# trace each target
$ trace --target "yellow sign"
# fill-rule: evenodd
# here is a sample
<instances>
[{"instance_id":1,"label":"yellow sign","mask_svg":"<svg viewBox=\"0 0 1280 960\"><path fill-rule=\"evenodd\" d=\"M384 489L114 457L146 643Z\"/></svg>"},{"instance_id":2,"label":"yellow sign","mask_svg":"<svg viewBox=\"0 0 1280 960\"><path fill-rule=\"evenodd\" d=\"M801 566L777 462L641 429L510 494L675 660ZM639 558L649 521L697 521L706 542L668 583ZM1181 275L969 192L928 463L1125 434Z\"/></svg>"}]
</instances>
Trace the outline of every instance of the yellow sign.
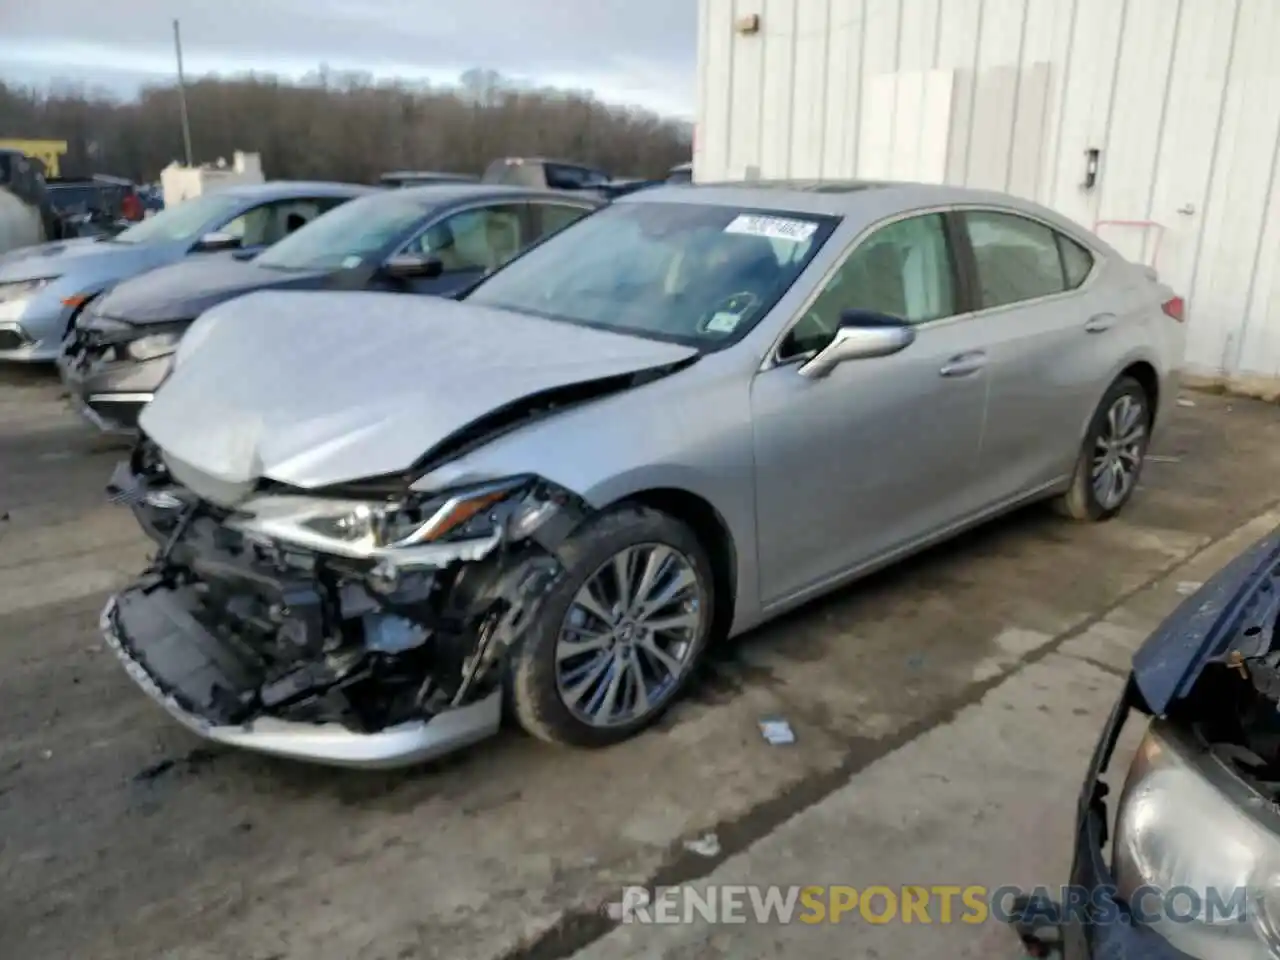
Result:
<instances>
[{"instance_id":1,"label":"yellow sign","mask_svg":"<svg viewBox=\"0 0 1280 960\"><path fill-rule=\"evenodd\" d=\"M68 150L67 141L23 139L0 139L0 149L16 150L31 158L39 160L44 165L46 177L60 177L60 159Z\"/></svg>"}]
</instances>

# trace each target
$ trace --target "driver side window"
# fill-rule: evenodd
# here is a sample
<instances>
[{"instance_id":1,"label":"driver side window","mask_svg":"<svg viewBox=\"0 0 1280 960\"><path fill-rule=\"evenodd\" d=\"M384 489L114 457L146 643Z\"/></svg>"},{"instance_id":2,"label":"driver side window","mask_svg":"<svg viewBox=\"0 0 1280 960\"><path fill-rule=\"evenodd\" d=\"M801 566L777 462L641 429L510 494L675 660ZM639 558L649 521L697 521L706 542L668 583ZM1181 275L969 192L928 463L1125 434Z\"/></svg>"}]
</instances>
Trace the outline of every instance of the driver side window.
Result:
<instances>
[{"instance_id":1,"label":"driver side window","mask_svg":"<svg viewBox=\"0 0 1280 960\"><path fill-rule=\"evenodd\" d=\"M842 312L860 309L893 316L915 325L955 314L957 294L943 215L931 214L895 222L876 231L859 243L832 275L801 319L791 328L779 352L781 360L811 353L826 347L839 325Z\"/></svg>"},{"instance_id":2,"label":"driver side window","mask_svg":"<svg viewBox=\"0 0 1280 960\"><path fill-rule=\"evenodd\" d=\"M403 252L417 253L437 257L442 263L444 273L480 270L487 272L497 269L518 254L522 248L521 225L521 207L517 205L502 205L461 211L431 225L405 245Z\"/></svg>"}]
</instances>

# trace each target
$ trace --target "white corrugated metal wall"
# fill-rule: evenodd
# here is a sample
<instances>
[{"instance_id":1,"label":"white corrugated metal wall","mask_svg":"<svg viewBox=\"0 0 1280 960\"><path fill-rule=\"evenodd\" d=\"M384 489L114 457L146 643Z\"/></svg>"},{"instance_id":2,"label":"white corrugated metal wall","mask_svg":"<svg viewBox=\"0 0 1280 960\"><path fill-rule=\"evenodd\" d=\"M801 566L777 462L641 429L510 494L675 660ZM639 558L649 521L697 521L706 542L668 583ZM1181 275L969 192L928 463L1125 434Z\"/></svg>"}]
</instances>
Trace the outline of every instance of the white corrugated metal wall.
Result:
<instances>
[{"instance_id":1,"label":"white corrugated metal wall","mask_svg":"<svg viewBox=\"0 0 1280 960\"><path fill-rule=\"evenodd\" d=\"M1189 302L1187 372L1245 382L1280 377L1280 194L1276 186L1280 114L1280 0L700 0L699 109L694 161L696 179L858 176L940 181L995 188L1035 199L1093 228L1128 255L1153 265ZM1101 150L1097 184L1084 190L1086 150ZM752 13L760 16L757 34L738 33L737 24ZM1158 228L1107 221L1154 221Z\"/></svg>"}]
</instances>

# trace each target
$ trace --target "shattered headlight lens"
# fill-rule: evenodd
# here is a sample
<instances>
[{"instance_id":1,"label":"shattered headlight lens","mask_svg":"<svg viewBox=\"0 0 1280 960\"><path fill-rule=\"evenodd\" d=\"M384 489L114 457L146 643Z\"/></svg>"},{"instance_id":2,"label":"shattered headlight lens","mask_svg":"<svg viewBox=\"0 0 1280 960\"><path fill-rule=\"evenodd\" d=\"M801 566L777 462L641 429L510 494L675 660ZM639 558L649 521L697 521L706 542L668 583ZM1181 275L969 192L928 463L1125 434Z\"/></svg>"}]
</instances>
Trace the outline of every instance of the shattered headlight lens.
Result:
<instances>
[{"instance_id":1,"label":"shattered headlight lens","mask_svg":"<svg viewBox=\"0 0 1280 960\"><path fill-rule=\"evenodd\" d=\"M270 496L253 500L243 506L244 515L228 523L246 533L321 551L359 558L394 556L401 551L434 544L484 541L504 535L515 541L529 536L558 509L555 501L541 494L534 478L518 477L397 503L314 497Z\"/></svg>"},{"instance_id":2,"label":"shattered headlight lens","mask_svg":"<svg viewBox=\"0 0 1280 960\"><path fill-rule=\"evenodd\" d=\"M57 279L56 277L46 277L12 282L0 283L0 303L12 302L27 299Z\"/></svg>"},{"instance_id":3,"label":"shattered headlight lens","mask_svg":"<svg viewBox=\"0 0 1280 960\"><path fill-rule=\"evenodd\" d=\"M129 357L138 361L144 361L170 355L176 350L181 338L181 331L165 331L146 335L127 344L125 350Z\"/></svg>"},{"instance_id":4,"label":"shattered headlight lens","mask_svg":"<svg viewBox=\"0 0 1280 960\"><path fill-rule=\"evenodd\" d=\"M1220 762L1173 734L1165 722L1155 721L1139 747L1119 803L1113 857L1118 890L1138 920L1161 934L1171 945L1190 956L1220 960L1266 960L1280 956L1280 824L1270 804L1224 769L1222 777L1211 780L1196 764Z\"/></svg>"}]
</instances>

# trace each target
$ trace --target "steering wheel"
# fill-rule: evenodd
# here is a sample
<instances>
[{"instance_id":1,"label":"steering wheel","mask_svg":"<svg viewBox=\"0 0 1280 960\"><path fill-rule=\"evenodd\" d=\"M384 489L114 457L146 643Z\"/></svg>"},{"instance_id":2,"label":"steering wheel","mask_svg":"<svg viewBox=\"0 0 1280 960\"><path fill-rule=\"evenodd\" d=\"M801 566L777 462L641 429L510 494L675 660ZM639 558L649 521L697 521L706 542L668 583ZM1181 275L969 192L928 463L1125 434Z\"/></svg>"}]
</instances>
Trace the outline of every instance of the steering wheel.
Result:
<instances>
[{"instance_id":1,"label":"steering wheel","mask_svg":"<svg viewBox=\"0 0 1280 960\"><path fill-rule=\"evenodd\" d=\"M695 326L695 332L725 335L732 333L742 319L761 305L761 298L752 291L740 291L717 301L714 306L700 317Z\"/></svg>"}]
</instances>

